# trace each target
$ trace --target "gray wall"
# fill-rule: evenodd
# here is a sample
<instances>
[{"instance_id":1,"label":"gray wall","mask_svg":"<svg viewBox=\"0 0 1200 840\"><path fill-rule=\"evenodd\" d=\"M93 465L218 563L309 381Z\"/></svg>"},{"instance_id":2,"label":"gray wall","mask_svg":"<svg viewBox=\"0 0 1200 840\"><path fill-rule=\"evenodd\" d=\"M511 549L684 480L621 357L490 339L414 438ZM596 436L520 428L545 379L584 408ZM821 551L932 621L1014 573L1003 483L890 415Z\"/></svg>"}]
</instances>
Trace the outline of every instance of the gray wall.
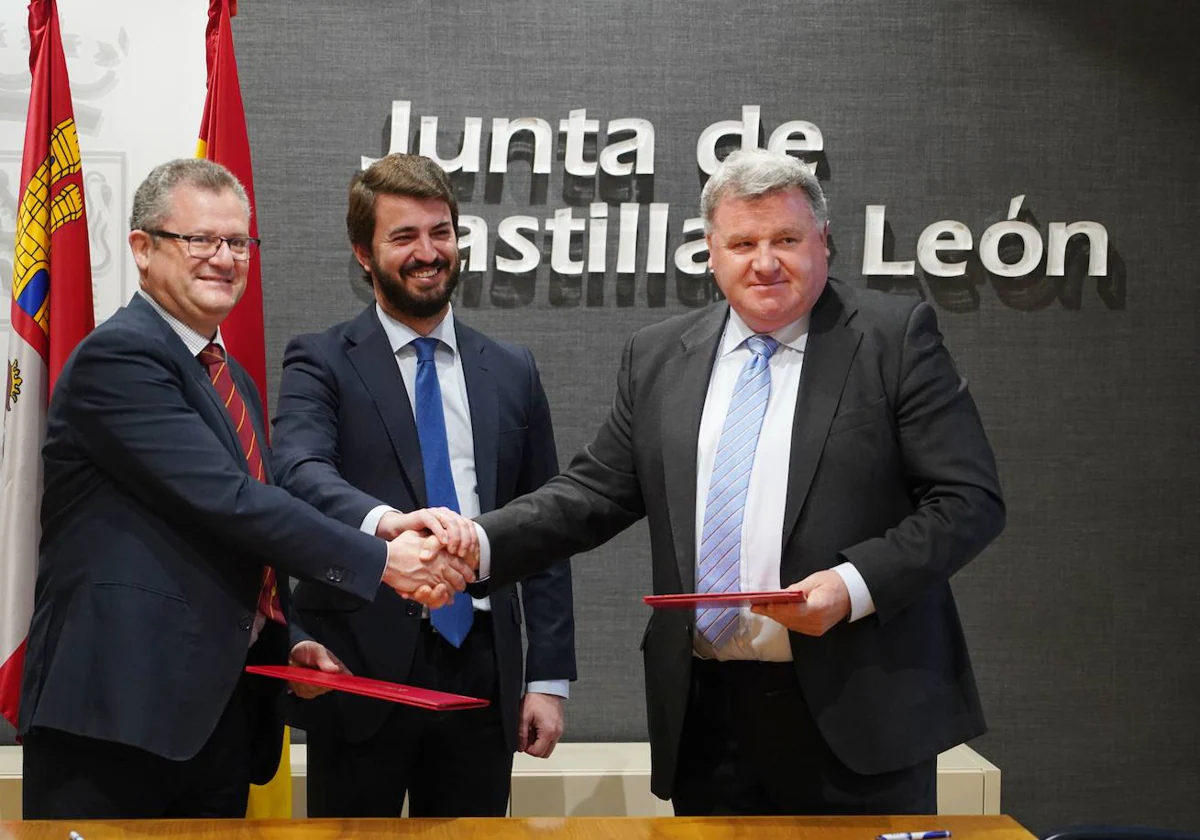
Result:
<instances>
[{"instance_id":1,"label":"gray wall","mask_svg":"<svg viewBox=\"0 0 1200 840\"><path fill-rule=\"evenodd\" d=\"M1198 390L1196 244L1199 117L1195 3L881 0L737 4L705 2L349 2L259 0L244 4L235 31L261 210L272 401L286 339L354 315L368 298L352 270L343 230L345 186L360 156L384 153L392 99L412 99L414 132L421 114L441 117L443 155L456 151L464 116L483 116L486 151L491 117L541 116L556 125L571 108L587 107L589 118L645 117L658 129L655 176L601 184L599 200L661 201L671 205L669 248L681 243L681 219L695 214L701 176L694 162L695 137L710 122L739 118L742 104L760 104L767 132L786 120L809 119L824 131L826 152L818 161L832 204L836 275L859 286L865 204L886 204L897 259L911 259L922 228L942 218L964 221L977 239L1019 193L1035 223L1096 219L1111 234L1110 277L1007 281L989 277L972 258L967 282L871 280L871 285L934 300L950 347L972 384L999 459L1010 511L1007 533L955 580L992 730L974 745L1004 769L1004 809L1035 829L1080 820L1142 821L1200 829L1197 630L1191 614L1200 588L1196 416ZM543 372L564 460L588 441L609 407L620 348L632 330L684 310L709 288L673 271L619 287L610 239L609 272L575 285L542 266L529 278L468 275L456 311L476 328L532 346ZM648 543L640 526L575 564L580 674L568 712L568 740L642 740L645 728L638 640L648 613L638 599L649 587ZM463 210L495 221L518 212L542 217L592 196L592 183L564 182L560 145L551 176L534 179L518 153L507 177L459 178Z\"/></svg>"}]
</instances>

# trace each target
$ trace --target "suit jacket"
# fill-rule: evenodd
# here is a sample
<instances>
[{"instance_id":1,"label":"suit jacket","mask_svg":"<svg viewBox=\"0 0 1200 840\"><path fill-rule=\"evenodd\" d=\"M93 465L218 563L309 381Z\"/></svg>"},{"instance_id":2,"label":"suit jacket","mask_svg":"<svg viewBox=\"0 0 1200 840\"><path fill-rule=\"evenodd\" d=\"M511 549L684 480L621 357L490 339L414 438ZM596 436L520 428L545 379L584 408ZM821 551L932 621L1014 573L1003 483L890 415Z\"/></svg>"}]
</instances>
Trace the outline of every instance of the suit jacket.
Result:
<instances>
[{"instance_id":1,"label":"suit jacket","mask_svg":"<svg viewBox=\"0 0 1200 840\"><path fill-rule=\"evenodd\" d=\"M827 743L843 763L859 773L879 773L912 765L985 730L982 711L948 579L1002 530L1004 510L992 454L974 403L941 341L933 311L926 303L850 288L832 279L813 310L793 428L782 540L781 583L786 586L847 559L857 567L872 593L877 613L853 623L840 623L820 638L789 634L802 693ZM543 489L479 520L491 542L493 580L499 584L534 570L542 557L591 549L644 515L649 519L655 593L694 591L697 439L711 370L729 308L723 303L643 329L625 347L613 410L592 444ZM670 797L689 690L694 614L683 610L654 612L643 639L654 792Z\"/></svg>"},{"instance_id":2,"label":"suit jacket","mask_svg":"<svg viewBox=\"0 0 1200 840\"><path fill-rule=\"evenodd\" d=\"M274 438L280 485L332 517L358 528L369 511L383 503L403 512L426 507L425 481L414 415L392 348L372 304L354 319L316 335L296 337L286 349ZM455 319L455 330L470 407L480 510L490 510L541 485L559 470L549 409L533 358L527 349L492 340ZM307 631L337 654L355 674L404 683L411 669L422 607L383 587L369 608L332 591L301 582L295 592L295 603ZM522 585L529 646L526 680L575 679L574 635L570 565L563 563L530 578ZM517 588L509 586L493 592L491 599L502 712L507 740L515 748L522 681L521 610ZM386 702L337 693L293 706L292 722L305 728L318 727L356 742L377 732L390 708Z\"/></svg>"},{"instance_id":3,"label":"suit jacket","mask_svg":"<svg viewBox=\"0 0 1200 840\"><path fill-rule=\"evenodd\" d=\"M281 573L321 580L356 600L373 598L386 561L383 542L331 521L279 488L251 479L233 424L200 362L144 299L137 297L82 341L64 367L50 403L43 459L42 540L21 694L19 732L42 726L134 746L173 760L191 759L207 741L248 662L285 663L291 641L284 627L269 621L252 648L249 641L265 562ZM282 734L282 681L247 677L254 781L269 780L278 764ZM261 443L266 440L256 388L232 358L229 365Z\"/></svg>"}]
</instances>

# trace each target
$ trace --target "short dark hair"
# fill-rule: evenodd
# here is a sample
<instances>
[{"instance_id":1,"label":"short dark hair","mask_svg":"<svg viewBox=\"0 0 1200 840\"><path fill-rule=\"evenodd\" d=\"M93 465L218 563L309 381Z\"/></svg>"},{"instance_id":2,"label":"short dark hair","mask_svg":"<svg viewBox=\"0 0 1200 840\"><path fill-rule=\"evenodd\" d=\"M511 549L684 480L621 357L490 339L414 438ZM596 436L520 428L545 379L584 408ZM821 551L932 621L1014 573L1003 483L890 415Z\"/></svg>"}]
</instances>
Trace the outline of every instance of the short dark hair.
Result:
<instances>
[{"instance_id":1,"label":"short dark hair","mask_svg":"<svg viewBox=\"0 0 1200 840\"><path fill-rule=\"evenodd\" d=\"M366 169L355 174L350 183L346 221L347 231L352 244L371 248L376 222L375 207L378 194L384 194L425 199L433 198L443 200L449 208L456 235L458 228L458 205L449 178L441 167L431 159L419 155L392 153L378 160Z\"/></svg>"}]
</instances>

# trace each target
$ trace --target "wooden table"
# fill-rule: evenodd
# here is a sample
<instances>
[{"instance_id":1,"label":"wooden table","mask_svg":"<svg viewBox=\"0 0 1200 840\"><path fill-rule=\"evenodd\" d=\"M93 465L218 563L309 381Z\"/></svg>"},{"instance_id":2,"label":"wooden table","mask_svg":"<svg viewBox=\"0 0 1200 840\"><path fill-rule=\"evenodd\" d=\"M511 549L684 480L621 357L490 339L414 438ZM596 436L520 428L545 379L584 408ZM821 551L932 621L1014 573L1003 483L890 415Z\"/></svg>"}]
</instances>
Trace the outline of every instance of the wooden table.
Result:
<instances>
[{"instance_id":1,"label":"wooden table","mask_svg":"<svg viewBox=\"0 0 1200 840\"><path fill-rule=\"evenodd\" d=\"M337 838L380 838L407 837L435 840L462 838L486 840L610 840L724 840L728 838L763 840L873 840L878 833L943 829L952 830L953 840L1032 840L1032 835L1010 817L993 815L925 817L677 818L590 818L342 820L324 819L273 820L186 820L91 822L0 822L0 840L67 840L70 830L78 831L85 840L108 840L112 838L206 838L210 840L333 840Z\"/></svg>"}]
</instances>

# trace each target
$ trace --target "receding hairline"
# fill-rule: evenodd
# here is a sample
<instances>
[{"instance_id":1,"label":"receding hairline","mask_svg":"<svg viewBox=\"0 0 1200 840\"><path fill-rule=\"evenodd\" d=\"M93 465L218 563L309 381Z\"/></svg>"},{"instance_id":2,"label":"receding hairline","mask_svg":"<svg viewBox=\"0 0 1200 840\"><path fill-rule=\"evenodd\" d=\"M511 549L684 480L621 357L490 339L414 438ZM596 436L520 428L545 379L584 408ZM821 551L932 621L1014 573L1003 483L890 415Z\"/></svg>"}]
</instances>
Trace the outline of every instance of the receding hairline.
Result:
<instances>
[{"instance_id":1,"label":"receding hairline","mask_svg":"<svg viewBox=\"0 0 1200 840\"><path fill-rule=\"evenodd\" d=\"M710 232L716 208L727 198L755 199L795 189L802 193L818 226L824 226L828 221L828 208L823 189L815 175L804 162L788 154L755 148L737 150L728 155L704 186L701 195L701 212L705 233Z\"/></svg>"},{"instance_id":2,"label":"receding hairline","mask_svg":"<svg viewBox=\"0 0 1200 840\"><path fill-rule=\"evenodd\" d=\"M151 170L135 191L130 217L130 230L141 230L160 226L173 210L178 190L183 187L219 195L227 191L235 197L249 221L254 213L246 189L232 172L218 163L202 158L178 158L158 165Z\"/></svg>"}]
</instances>

